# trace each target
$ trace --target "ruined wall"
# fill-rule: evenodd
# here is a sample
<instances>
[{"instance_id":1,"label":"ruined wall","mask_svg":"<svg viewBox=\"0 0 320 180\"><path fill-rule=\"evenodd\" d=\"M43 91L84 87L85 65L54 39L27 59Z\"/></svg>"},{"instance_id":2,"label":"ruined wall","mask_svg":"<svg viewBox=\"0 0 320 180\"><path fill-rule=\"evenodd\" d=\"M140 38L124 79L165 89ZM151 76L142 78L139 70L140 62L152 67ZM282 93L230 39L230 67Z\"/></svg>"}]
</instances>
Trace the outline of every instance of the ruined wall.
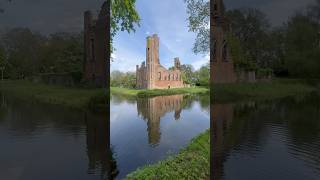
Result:
<instances>
[{"instance_id":1,"label":"ruined wall","mask_svg":"<svg viewBox=\"0 0 320 180\"><path fill-rule=\"evenodd\" d=\"M231 83L236 81L236 76L234 70L234 66L226 38L226 33L228 29L228 22L224 15L224 6L222 0L216 0L211 3L211 22L210 27L212 30L210 36L210 53L211 83Z\"/></svg>"},{"instance_id":2,"label":"ruined wall","mask_svg":"<svg viewBox=\"0 0 320 180\"><path fill-rule=\"evenodd\" d=\"M137 64L136 69L136 75L137 81L136 79L137 88L142 89L158 89L177 88L184 87L183 81L181 76L180 65L181 67L179 58L174 59L174 70L168 70L160 64L159 55L159 38L155 33L155 35L147 37L146 58L146 62L143 62L140 67Z\"/></svg>"},{"instance_id":3,"label":"ruined wall","mask_svg":"<svg viewBox=\"0 0 320 180\"><path fill-rule=\"evenodd\" d=\"M99 14L97 19L93 19L92 13L89 11L84 12L84 49L85 50L84 57L85 61L84 62L84 81L93 85L98 86L105 87L107 84L107 76L109 73L109 68L107 67L109 59L109 40L108 36L109 32L109 15L107 11L108 10L107 3L104 3Z\"/></svg>"}]
</instances>

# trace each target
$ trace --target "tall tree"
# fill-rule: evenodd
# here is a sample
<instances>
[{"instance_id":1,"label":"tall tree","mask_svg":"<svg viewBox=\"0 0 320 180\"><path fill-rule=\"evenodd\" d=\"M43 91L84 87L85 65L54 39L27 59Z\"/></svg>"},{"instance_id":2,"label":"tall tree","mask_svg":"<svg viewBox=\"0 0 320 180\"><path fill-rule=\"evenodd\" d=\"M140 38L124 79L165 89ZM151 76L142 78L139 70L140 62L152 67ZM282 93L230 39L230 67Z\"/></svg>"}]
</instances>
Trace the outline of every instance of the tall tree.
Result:
<instances>
[{"instance_id":1,"label":"tall tree","mask_svg":"<svg viewBox=\"0 0 320 180\"><path fill-rule=\"evenodd\" d=\"M298 13L289 19L287 24L286 41L286 45L285 64L291 76L311 78L317 77L318 79L320 76L320 67L319 34L320 28L319 24L309 17L305 15Z\"/></svg>"},{"instance_id":2,"label":"tall tree","mask_svg":"<svg viewBox=\"0 0 320 180\"><path fill-rule=\"evenodd\" d=\"M267 47L266 41L268 40L268 30L270 26L265 14L260 11L256 9L248 8L238 9L227 11L226 15L231 23L232 34L236 36L240 41L240 43L243 48L245 54L249 61L253 62L261 66L266 66L269 56L268 51L266 51Z\"/></svg>"},{"instance_id":3,"label":"tall tree","mask_svg":"<svg viewBox=\"0 0 320 180\"><path fill-rule=\"evenodd\" d=\"M135 28L136 26L140 26L139 21L140 23L140 18L135 6L136 0L111 0L111 44L112 46L113 39L119 31L127 31L128 33L135 32ZM113 48L110 49L113 50Z\"/></svg>"},{"instance_id":4,"label":"tall tree","mask_svg":"<svg viewBox=\"0 0 320 180\"><path fill-rule=\"evenodd\" d=\"M28 28L16 28L9 31L5 32L2 38L2 45L5 51L7 59L8 65L8 70L10 74L11 72L11 77L18 78L23 78L27 76L33 75L38 69L39 65L41 64L39 56L39 52L43 43L45 39L42 35L35 33L31 32Z\"/></svg>"},{"instance_id":5,"label":"tall tree","mask_svg":"<svg viewBox=\"0 0 320 180\"><path fill-rule=\"evenodd\" d=\"M194 32L197 34L195 43L193 49L194 53L202 53L206 54L209 52L210 46L210 37L209 39L210 31L210 7L209 5L210 1L208 0L184 0L187 5L187 14L189 15L188 19L189 23L189 31Z\"/></svg>"}]
</instances>

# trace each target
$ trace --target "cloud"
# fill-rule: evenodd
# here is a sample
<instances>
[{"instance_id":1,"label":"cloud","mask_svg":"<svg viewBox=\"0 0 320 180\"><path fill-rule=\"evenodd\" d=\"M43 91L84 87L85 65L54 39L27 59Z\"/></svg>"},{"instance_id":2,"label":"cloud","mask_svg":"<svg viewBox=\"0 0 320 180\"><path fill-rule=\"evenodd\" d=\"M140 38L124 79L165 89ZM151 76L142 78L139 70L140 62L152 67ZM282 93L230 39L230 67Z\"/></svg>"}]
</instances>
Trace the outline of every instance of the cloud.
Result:
<instances>
[{"instance_id":1,"label":"cloud","mask_svg":"<svg viewBox=\"0 0 320 180\"><path fill-rule=\"evenodd\" d=\"M196 69L194 70L199 70L200 68L208 63L209 63L210 59L210 55L208 53L206 56L199 60L192 63L190 64Z\"/></svg>"}]
</instances>

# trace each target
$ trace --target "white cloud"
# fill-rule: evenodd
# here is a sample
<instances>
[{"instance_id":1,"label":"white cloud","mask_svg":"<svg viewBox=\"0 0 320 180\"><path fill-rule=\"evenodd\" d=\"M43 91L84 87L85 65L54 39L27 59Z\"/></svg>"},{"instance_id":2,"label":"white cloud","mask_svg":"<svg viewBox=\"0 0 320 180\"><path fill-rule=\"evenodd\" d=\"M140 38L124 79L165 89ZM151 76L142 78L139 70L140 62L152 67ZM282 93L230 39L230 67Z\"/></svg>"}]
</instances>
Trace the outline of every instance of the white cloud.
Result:
<instances>
[{"instance_id":1,"label":"white cloud","mask_svg":"<svg viewBox=\"0 0 320 180\"><path fill-rule=\"evenodd\" d=\"M195 70L201 69L200 68L208 63L209 63L210 59L210 55L208 53L203 59L196 61L190 64L195 68Z\"/></svg>"}]
</instances>

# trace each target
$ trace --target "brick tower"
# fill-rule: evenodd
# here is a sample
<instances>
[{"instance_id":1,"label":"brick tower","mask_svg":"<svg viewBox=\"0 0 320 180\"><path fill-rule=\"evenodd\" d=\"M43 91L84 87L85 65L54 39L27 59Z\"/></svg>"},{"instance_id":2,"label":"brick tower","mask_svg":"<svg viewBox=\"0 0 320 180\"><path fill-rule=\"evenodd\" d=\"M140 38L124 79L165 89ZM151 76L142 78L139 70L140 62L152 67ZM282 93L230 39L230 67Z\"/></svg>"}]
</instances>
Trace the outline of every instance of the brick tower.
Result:
<instances>
[{"instance_id":1,"label":"brick tower","mask_svg":"<svg viewBox=\"0 0 320 180\"><path fill-rule=\"evenodd\" d=\"M156 73L156 69L159 64L159 39L157 35L155 34L152 36L147 37L147 41L146 58L147 75L147 79L148 89L152 89L154 88Z\"/></svg>"},{"instance_id":2,"label":"brick tower","mask_svg":"<svg viewBox=\"0 0 320 180\"><path fill-rule=\"evenodd\" d=\"M211 25L210 38L210 48L211 52L210 53L211 83L231 83L236 81L236 78L234 70L234 65L231 57L230 52L226 38L226 34L229 25L227 20L224 15L224 7L223 0L215 0L210 2L211 10L211 20L210 27Z\"/></svg>"},{"instance_id":3,"label":"brick tower","mask_svg":"<svg viewBox=\"0 0 320 180\"><path fill-rule=\"evenodd\" d=\"M102 87L106 87L108 79L107 80L107 75L109 75L109 65L108 67L109 60L110 44L109 32L110 28L109 23L110 15L108 11L109 9L108 4L106 1L102 6L102 7L97 19L93 19L92 14L89 10L84 13L84 54L85 58L84 63L84 81L92 85Z\"/></svg>"}]
</instances>

